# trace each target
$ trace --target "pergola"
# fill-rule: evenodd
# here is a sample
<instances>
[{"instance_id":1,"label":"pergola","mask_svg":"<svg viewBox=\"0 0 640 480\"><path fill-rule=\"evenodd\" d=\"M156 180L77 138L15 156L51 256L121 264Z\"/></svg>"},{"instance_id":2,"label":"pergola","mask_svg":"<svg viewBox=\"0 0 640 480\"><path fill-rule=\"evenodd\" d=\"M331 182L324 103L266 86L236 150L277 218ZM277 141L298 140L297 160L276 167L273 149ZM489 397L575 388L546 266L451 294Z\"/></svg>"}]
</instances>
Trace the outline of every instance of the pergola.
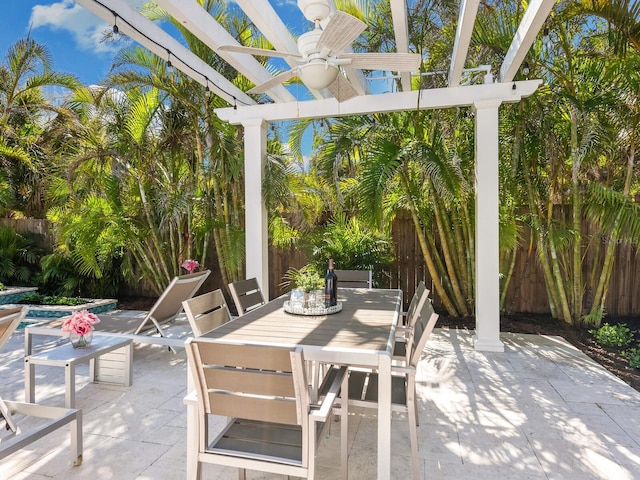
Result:
<instances>
[{"instance_id":1,"label":"pergola","mask_svg":"<svg viewBox=\"0 0 640 480\"><path fill-rule=\"evenodd\" d=\"M403 72L400 76L401 92L372 94L363 71L343 66L346 76L355 91L354 97L340 103L328 89L309 90L313 100L299 101L282 84L265 91L273 103L259 104L186 48L159 25L147 19L123 0L75 0L80 4L159 56L171 61L172 65L230 103L231 107L216 110L217 116L233 125L243 125L245 146L246 276L257 278L263 290L268 292L268 228L267 213L261 190L267 151L267 130L271 122L410 110L458 107L471 107L475 113L476 209L475 247L476 251L476 320L475 349L487 351L504 351L500 340L499 303L499 247L498 108L503 103L517 102L535 92L542 80L512 81L556 0L531 0L496 76L492 75L489 65L480 67L485 72L483 84L461 86L469 46L480 0L461 0L454 44L445 88L412 90L411 73ZM195 0L155 0L158 4L233 67L256 85L271 80L272 74L250 55L220 50L223 45L239 46L238 42ZM234 0L277 51L298 53L296 41L269 0ZM390 3L397 52L409 52L406 0L384 0ZM327 5L335 12L334 0L313 0ZM287 60L293 68L296 61Z\"/></svg>"}]
</instances>

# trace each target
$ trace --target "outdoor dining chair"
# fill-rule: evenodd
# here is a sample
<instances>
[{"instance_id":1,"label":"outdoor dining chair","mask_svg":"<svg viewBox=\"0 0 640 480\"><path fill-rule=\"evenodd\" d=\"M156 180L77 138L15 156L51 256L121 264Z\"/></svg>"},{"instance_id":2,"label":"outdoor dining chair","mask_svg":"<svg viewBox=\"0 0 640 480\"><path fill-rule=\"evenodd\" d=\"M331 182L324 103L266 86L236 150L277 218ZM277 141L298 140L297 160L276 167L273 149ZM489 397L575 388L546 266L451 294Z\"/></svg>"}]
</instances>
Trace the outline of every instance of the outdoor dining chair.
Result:
<instances>
[{"instance_id":1,"label":"outdoor dining chair","mask_svg":"<svg viewBox=\"0 0 640 480\"><path fill-rule=\"evenodd\" d=\"M393 360L402 363L406 363L407 347L407 342L417 319L420 315L420 311L424 301L431 301L428 299L429 291L425 285L424 281L420 281L415 291L407 311L402 313L403 319L403 325L396 328L396 334L393 353Z\"/></svg>"},{"instance_id":2,"label":"outdoor dining chair","mask_svg":"<svg viewBox=\"0 0 640 480\"><path fill-rule=\"evenodd\" d=\"M231 316L225 299L221 289L218 289L181 302L192 330L195 337L199 337L213 329L231 320Z\"/></svg>"},{"instance_id":3,"label":"outdoor dining chair","mask_svg":"<svg viewBox=\"0 0 640 480\"><path fill-rule=\"evenodd\" d=\"M423 296L425 300L422 304L413 329L411 330L407 344L408 354L407 366L392 366L392 411L406 413L408 417L413 471L413 478L417 480L420 476L418 460L418 451L417 428L419 423L417 411L416 392L416 374L418 363L427 341L438 319L438 315L434 312L431 302ZM371 408L377 408L378 398L378 374L374 371L362 369L349 369L349 380L348 401L349 405Z\"/></svg>"},{"instance_id":4,"label":"outdoor dining chair","mask_svg":"<svg viewBox=\"0 0 640 480\"><path fill-rule=\"evenodd\" d=\"M4 420L6 424L6 430L12 432L6 437L0 438L0 460L51 433L64 425L70 424L70 435L71 461L73 465L80 465L82 461L82 411L77 409L70 409L59 407L54 407L22 402L4 401L0 395L0 421ZM27 314L27 307L0 310L0 350ZM23 416L37 417L49 420L26 431L22 431L15 417L23 418Z\"/></svg>"},{"instance_id":5,"label":"outdoor dining chair","mask_svg":"<svg viewBox=\"0 0 640 480\"><path fill-rule=\"evenodd\" d=\"M202 463L210 463L239 468L239 478L244 479L246 469L314 479L316 449L325 429L330 423L332 408L341 388L348 392L346 367L334 369L330 384L323 392L321 403L311 402L302 350L278 347L240 345L207 338L190 338L185 345L195 391L184 399L186 403L193 402L193 396L197 397L197 439L190 439L187 449L197 446L197 452L187 452L187 460L197 464L187 466L192 475L191 480L200 479ZM216 436L209 432L209 414L230 417L227 425ZM347 436L347 409L343 409L341 430L342 471L346 478L346 442L342 442Z\"/></svg>"},{"instance_id":6,"label":"outdoor dining chair","mask_svg":"<svg viewBox=\"0 0 640 480\"><path fill-rule=\"evenodd\" d=\"M372 271L370 270L334 270L337 277L339 287L348 288L373 288Z\"/></svg>"},{"instance_id":7,"label":"outdoor dining chair","mask_svg":"<svg viewBox=\"0 0 640 480\"><path fill-rule=\"evenodd\" d=\"M241 316L248 312L265 304L265 299L256 278L247 279L233 282L228 285L237 310L238 316Z\"/></svg>"}]
</instances>

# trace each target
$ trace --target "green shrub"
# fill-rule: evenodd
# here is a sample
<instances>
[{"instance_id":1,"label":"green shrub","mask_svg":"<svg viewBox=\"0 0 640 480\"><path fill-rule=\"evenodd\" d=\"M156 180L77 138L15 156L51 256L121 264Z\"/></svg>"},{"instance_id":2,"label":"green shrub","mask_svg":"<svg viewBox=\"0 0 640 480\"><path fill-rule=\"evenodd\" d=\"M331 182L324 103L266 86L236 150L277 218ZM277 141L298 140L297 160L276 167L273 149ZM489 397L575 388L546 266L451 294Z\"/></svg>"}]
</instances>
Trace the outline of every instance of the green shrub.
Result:
<instances>
[{"instance_id":1,"label":"green shrub","mask_svg":"<svg viewBox=\"0 0 640 480\"><path fill-rule=\"evenodd\" d=\"M630 367L638 369L640 368L640 348L632 348L622 352L622 356L627 359L628 363L629 363Z\"/></svg>"},{"instance_id":2,"label":"green shrub","mask_svg":"<svg viewBox=\"0 0 640 480\"><path fill-rule=\"evenodd\" d=\"M21 299L18 303L22 304L43 305L56 305L73 306L87 303L86 299L77 297L55 296L48 296L37 293L32 293L24 296Z\"/></svg>"},{"instance_id":3,"label":"green shrub","mask_svg":"<svg viewBox=\"0 0 640 480\"><path fill-rule=\"evenodd\" d=\"M313 252L313 263L319 271L326 271L328 259L334 259L335 268L342 270L373 270L374 285L384 285L383 270L387 269L394 259L393 245L386 234L371 228L360 222L354 217L349 219L342 215L337 215L324 229L321 243L315 246Z\"/></svg>"},{"instance_id":4,"label":"green shrub","mask_svg":"<svg viewBox=\"0 0 640 480\"><path fill-rule=\"evenodd\" d=\"M0 291L2 291L6 289L6 287L1 281L0 283Z\"/></svg>"},{"instance_id":5,"label":"green shrub","mask_svg":"<svg viewBox=\"0 0 640 480\"><path fill-rule=\"evenodd\" d=\"M597 329L593 330L589 330L589 333L593 334L597 343L602 346L609 347L625 347L633 342L633 335L629 328L625 324L611 325L607 323Z\"/></svg>"}]
</instances>

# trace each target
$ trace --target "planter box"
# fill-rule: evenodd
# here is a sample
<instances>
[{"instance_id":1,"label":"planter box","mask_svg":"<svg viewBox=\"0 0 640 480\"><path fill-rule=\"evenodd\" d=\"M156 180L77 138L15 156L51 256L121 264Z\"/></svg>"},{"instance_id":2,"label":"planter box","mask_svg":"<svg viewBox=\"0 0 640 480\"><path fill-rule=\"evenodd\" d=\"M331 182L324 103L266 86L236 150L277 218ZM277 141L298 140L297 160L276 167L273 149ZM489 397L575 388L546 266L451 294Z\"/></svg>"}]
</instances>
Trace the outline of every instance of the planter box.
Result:
<instances>
[{"instance_id":1,"label":"planter box","mask_svg":"<svg viewBox=\"0 0 640 480\"><path fill-rule=\"evenodd\" d=\"M24 307L28 307L27 319L48 319L64 317L69 315L75 311L86 310L92 313L97 314L115 310L117 303L117 299L90 299L87 303L73 306L57 305L40 305L20 304L2 305L3 308Z\"/></svg>"},{"instance_id":2,"label":"planter box","mask_svg":"<svg viewBox=\"0 0 640 480\"><path fill-rule=\"evenodd\" d=\"M12 287L8 286L5 290L0 291L0 305L11 304L19 302L25 295L33 293L37 291L38 287Z\"/></svg>"}]
</instances>

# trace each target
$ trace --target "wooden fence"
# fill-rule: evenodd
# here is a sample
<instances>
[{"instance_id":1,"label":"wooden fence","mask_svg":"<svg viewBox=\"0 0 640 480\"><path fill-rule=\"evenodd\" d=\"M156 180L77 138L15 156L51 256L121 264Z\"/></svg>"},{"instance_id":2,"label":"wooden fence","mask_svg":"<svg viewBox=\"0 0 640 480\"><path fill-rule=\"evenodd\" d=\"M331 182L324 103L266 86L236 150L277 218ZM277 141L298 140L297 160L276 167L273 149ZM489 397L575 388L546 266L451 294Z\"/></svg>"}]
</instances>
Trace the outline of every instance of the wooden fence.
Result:
<instances>
[{"instance_id":1,"label":"wooden fence","mask_svg":"<svg viewBox=\"0 0 640 480\"><path fill-rule=\"evenodd\" d=\"M431 279L425 265L412 221L407 213L399 212L393 226L392 237L396 258L389 271L384 273L380 287L403 289L406 308L418 282L423 279L432 291ZM546 288L535 250L535 246L530 247L529 232L524 231L522 245L517 254L515 269L508 290L505 303L505 311L512 312L549 313ZM640 316L640 253L637 247L619 244L616 248L614 266L606 304L606 314L613 316ZM299 268L307 262L304 255L299 251L292 248L286 251L277 250L272 247L269 250L269 277L270 284L269 297L274 298L283 292L280 287L285 272L291 267ZM53 239L46 220L34 219L0 219L0 224L8 226L19 232L31 232L41 234L48 245L53 246ZM590 246L585 255L584 274L588 275L593 264L596 241L605 246L607 239L594 239L593 227L586 226L583 238L591 239ZM225 287L222 283L217 265L213 262L208 268L212 269L212 275L203 288L207 290ZM142 284L128 286L123 294L131 296L153 296ZM441 306L438 296L432 293L436 308ZM215 259L215 252L211 251L208 258ZM587 300L591 292L587 291L585 296Z\"/></svg>"}]
</instances>

